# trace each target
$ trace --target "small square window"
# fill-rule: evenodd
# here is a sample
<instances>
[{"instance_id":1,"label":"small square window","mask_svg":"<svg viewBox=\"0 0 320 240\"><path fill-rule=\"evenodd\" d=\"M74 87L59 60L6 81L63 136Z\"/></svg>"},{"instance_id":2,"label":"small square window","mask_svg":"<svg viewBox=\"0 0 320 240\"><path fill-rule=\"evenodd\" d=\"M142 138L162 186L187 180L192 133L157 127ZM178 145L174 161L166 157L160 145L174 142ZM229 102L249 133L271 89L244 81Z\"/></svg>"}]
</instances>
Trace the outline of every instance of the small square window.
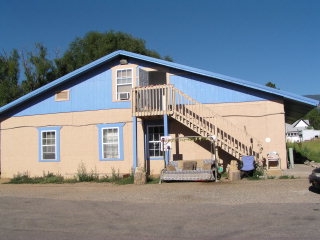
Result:
<instances>
[{"instance_id":1,"label":"small square window","mask_svg":"<svg viewBox=\"0 0 320 240\"><path fill-rule=\"evenodd\" d=\"M55 101L68 101L70 98L70 91L68 90L61 90L63 91L56 92L55 97Z\"/></svg>"}]
</instances>

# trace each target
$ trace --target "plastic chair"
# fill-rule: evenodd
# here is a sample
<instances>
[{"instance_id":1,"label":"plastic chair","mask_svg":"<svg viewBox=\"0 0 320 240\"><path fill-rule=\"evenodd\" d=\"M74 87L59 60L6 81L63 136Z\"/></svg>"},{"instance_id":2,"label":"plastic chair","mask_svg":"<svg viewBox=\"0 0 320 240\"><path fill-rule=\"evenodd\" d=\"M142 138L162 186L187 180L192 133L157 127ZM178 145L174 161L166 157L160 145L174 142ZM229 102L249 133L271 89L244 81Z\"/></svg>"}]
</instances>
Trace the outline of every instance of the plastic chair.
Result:
<instances>
[{"instance_id":1,"label":"plastic chair","mask_svg":"<svg viewBox=\"0 0 320 240\"><path fill-rule=\"evenodd\" d=\"M271 152L267 154L266 165L267 165L267 169L272 169L270 168L276 169L280 169L280 158L278 153L276 152Z\"/></svg>"},{"instance_id":2,"label":"plastic chair","mask_svg":"<svg viewBox=\"0 0 320 240\"><path fill-rule=\"evenodd\" d=\"M241 159L242 166L241 166L240 170L240 174L241 180L244 177L248 177L253 176L253 173L255 169L255 161L254 156L242 156Z\"/></svg>"}]
</instances>

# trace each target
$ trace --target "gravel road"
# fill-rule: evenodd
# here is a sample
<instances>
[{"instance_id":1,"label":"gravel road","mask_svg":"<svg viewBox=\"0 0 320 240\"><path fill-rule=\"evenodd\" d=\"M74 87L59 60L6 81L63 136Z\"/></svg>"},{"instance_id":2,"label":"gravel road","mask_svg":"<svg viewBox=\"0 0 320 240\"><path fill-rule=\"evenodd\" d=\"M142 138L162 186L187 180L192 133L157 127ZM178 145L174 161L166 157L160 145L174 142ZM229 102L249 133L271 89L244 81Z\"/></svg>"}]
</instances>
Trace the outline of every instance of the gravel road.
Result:
<instances>
[{"instance_id":1,"label":"gravel road","mask_svg":"<svg viewBox=\"0 0 320 240\"><path fill-rule=\"evenodd\" d=\"M184 183L172 183L137 185L125 185L121 186L104 183L87 183L52 185L22 185L0 184L0 239L134 239L250 239L254 238L265 239L298 239L317 238L319 233L320 209L320 203L319 194L309 189L308 179L270 179L257 181L244 180L232 182L227 181L207 183L196 182Z\"/></svg>"},{"instance_id":2,"label":"gravel road","mask_svg":"<svg viewBox=\"0 0 320 240\"><path fill-rule=\"evenodd\" d=\"M188 202L220 204L230 205L250 203L295 203L304 202L315 203L319 202L319 196L315 193L309 190L310 185L307 179L275 179L254 181L245 179L240 181L228 181L203 183L199 182L188 182L136 185L116 185L108 183L88 183L66 184L40 184L32 185L24 184L20 185L10 184L0 184L0 191L1 197L8 196L12 197L35 198L44 198L60 200L75 200L102 201L106 202L115 201L121 201L141 203L151 203L156 202L160 203L181 202L185 203Z\"/></svg>"}]
</instances>

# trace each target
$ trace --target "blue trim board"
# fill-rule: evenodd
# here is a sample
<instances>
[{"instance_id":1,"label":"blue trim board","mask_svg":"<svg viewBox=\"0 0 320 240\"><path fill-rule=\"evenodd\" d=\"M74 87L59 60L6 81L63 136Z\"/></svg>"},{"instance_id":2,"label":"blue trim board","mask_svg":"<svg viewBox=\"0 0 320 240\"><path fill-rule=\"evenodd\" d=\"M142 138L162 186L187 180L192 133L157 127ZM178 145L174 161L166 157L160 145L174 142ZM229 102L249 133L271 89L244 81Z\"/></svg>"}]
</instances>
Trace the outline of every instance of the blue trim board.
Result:
<instances>
[{"instance_id":1,"label":"blue trim board","mask_svg":"<svg viewBox=\"0 0 320 240\"><path fill-rule=\"evenodd\" d=\"M132 140L133 144L132 148L133 158L133 166L132 166L134 170L136 169L137 165L137 117L133 116L132 119L132 125L133 123L132 132L133 130L132 135Z\"/></svg>"},{"instance_id":2,"label":"blue trim board","mask_svg":"<svg viewBox=\"0 0 320 240\"><path fill-rule=\"evenodd\" d=\"M168 123L169 123L168 119L168 115L164 115L163 118L164 132L164 136L168 136L169 134L169 128Z\"/></svg>"},{"instance_id":3,"label":"blue trim board","mask_svg":"<svg viewBox=\"0 0 320 240\"><path fill-rule=\"evenodd\" d=\"M168 115L164 115L163 117L164 131L164 136L169 136L169 124ZM169 160L170 156L170 150L167 151L166 150L164 154L166 155L165 159L166 163L166 165L168 164L170 159Z\"/></svg>"}]
</instances>

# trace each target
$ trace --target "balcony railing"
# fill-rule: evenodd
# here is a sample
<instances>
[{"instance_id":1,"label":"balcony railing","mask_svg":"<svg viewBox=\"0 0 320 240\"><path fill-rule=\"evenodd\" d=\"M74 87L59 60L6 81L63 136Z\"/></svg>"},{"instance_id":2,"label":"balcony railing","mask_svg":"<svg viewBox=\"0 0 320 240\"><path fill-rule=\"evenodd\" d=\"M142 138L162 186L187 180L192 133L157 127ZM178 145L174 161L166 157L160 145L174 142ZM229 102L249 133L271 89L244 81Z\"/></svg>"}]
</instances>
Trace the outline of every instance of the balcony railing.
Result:
<instances>
[{"instance_id":1,"label":"balcony railing","mask_svg":"<svg viewBox=\"0 0 320 240\"><path fill-rule=\"evenodd\" d=\"M238 158L242 155L255 155L258 159L262 151L262 146L258 140L247 133L246 129L235 125L216 113L209 107L196 101L172 85L158 85L154 86L138 87L133 89L132 96L132 112L133 116L142 117L146 116L169 115L175 119L199 134L200 135L205 137L215 135L219 146L226 151Z\"/></svg>"}]
</instances>

